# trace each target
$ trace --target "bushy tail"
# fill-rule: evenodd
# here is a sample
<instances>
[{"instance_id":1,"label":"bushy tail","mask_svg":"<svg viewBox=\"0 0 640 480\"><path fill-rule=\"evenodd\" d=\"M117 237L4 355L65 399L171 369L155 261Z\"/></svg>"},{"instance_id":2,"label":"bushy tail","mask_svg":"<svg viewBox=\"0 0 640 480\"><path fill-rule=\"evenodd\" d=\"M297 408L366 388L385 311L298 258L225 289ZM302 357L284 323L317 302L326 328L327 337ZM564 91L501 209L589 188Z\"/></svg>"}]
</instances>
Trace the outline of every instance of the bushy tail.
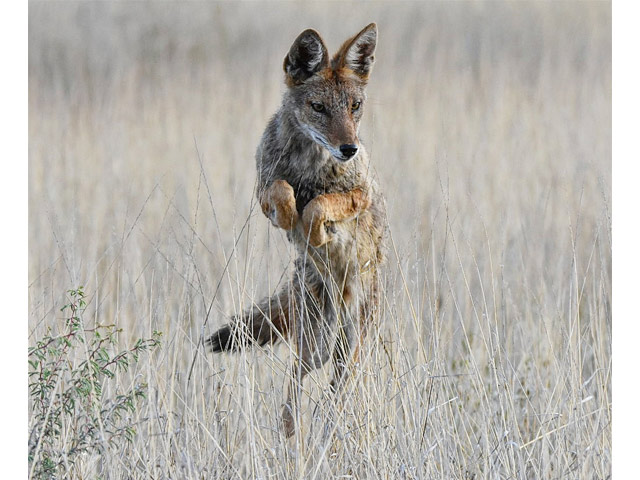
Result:
<instances>
[{"instance_id":1,"label":"bushy tail","mask_svg":"<svg viewBox=\"0 0 640 480\"><path fill-rule=\"evenodd\" d=\"M213 352L231 351L233 352L254 344L262 346L268 343L274 344L287 335L290 326L289 321L290 314L293 310L293 304L291 300L291 293L286 289L279 294L263 300L248 311L238 316L233 317L232 321L218 330L206 340L206 344L210 347Z\"/></svg>"}]
</instances>

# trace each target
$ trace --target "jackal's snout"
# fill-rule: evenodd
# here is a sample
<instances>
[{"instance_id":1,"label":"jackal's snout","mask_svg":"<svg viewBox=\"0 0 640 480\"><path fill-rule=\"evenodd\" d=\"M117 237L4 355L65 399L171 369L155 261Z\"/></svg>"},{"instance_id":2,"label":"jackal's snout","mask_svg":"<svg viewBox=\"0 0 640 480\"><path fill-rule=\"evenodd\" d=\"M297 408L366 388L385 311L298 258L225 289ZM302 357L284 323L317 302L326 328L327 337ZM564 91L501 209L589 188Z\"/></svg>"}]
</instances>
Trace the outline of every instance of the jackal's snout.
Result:
<instances>
[{"instance_id":1,"label":"jackal's snout","mask_svg":"<svg viewBox=\"0 0 640 480\"><path fill-rule=\"evenodd\" d=\"M344 144L339 147L339 149L342 154L345 161L350 159L356 155L359 149L357 145L353 144Z\"/></svg>"}]
</instances>

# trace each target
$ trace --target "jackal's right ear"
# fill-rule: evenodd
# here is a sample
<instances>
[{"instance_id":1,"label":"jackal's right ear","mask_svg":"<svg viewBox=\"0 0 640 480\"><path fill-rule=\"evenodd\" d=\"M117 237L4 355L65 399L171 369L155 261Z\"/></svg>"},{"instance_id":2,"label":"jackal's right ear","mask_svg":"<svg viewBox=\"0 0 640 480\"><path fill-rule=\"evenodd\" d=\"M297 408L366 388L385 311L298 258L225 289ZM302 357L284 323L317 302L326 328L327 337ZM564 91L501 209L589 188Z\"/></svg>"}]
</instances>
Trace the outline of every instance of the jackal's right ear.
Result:
<instances>
[{"instance_id":1,"label":"jackal's right ear","mask_svg":"<svg viewBox=\"0 0 640 480\"><path fill-rule=\"evenodd\" d=\"M289 86L298 85L302 83L314 74L328 66L328 53L326 47L319 34L314 29L307 29L301 33L293 43L287 56L285 57L283 67L286 74L286 81Z\"/></svg>"},{"instance_id":2,"label":"jackal's right ear","mask_svg":"<svg viewBox=\"0 0 640 480\"><path fill-rule=\"evenodd\" d=\"M350 40L347 40L339 50L334 58L334 62L337 68L345 68L351 70L365 82L368 78L374 63L374 56L377 40L377 24L371 23Z\"/></svg>"}]
</instances>

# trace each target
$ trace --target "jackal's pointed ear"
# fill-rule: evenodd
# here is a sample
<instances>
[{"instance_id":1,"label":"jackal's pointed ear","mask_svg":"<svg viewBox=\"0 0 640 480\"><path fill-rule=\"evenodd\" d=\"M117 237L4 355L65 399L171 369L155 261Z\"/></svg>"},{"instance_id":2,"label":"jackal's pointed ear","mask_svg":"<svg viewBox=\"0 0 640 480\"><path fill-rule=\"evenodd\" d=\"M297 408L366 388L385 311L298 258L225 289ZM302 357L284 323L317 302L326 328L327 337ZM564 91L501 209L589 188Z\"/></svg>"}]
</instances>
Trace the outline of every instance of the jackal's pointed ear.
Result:
<instances>
[{"instance_id":1,"label":"jackal's pointed ear","mask_svg":"<svg viewBox=\"0 0 640 480\"><path fill-rule=\"evenodd\" d=\"M326 47L319 34L314 29L307 29L298 36L292 45L289 52L285 58L283 67L286 74L286 78L287 84L291 86L300 84L317 72L328 66L328 53Z\"/></svg>"},{"instance_id":2,"label":"jackal's pointed ear","mask_svg":"<svg viewBox=\"0 0 640 480\"><path fill-rule=\"evenodd\" d=\"M364 80L367 80L374 62L374 56L377 40L377 24L371 23L355 36L344 44L337 53L334 61L337 61L337 68L346 68L352 71Z\"/></svg>"}]
</instances>

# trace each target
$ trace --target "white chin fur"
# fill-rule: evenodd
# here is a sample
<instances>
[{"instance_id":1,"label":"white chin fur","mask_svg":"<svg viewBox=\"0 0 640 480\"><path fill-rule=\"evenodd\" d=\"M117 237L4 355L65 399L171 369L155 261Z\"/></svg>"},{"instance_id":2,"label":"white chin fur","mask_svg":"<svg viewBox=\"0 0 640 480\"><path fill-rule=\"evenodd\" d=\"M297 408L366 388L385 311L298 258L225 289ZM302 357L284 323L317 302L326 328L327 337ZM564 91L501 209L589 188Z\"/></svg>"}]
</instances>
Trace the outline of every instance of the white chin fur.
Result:
<instances>
[{"instance_id":1,"label":"white chin fur","mask_svg":"<svg viewBox=\"0 0 640 480\"><path fill-rule=\"evenodd\" d=\"M306 125L300 124L305 133L317 144L324 148L335 158L341 161L345 161L350 160L343 156L339 149L331 146L323 136L311 128Z\"/></svg>"}]
</instances>

